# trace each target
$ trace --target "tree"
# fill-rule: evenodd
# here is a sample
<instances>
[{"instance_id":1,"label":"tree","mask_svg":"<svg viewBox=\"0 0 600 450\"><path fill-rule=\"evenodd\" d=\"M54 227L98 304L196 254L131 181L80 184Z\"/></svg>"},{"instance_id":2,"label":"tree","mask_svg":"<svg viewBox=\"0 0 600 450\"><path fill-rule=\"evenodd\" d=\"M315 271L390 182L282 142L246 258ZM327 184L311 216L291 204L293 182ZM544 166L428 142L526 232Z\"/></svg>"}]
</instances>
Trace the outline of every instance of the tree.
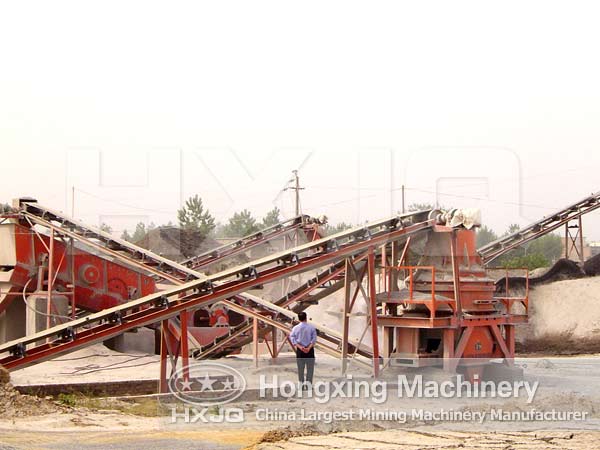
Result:
<instances>
[{"instance_id":1,"label":"tree","mask_svg":"<svg viewBox=\"0 0 600 450\"><path fill-rule=\"evenodd\" d=\"M223 228L223 234L227 237L242 237L253 233L259 230L256 220L248 210L244 209L244 210L237 212L230 218L228 222Z\"/></svg>"},{"instance_id":2,"label":"tree","mask_svg":"<svg viewBox=\"0 0 600 450\"><path fill-rule=\"evenodd\" d=\"M263 228L267 228L275 225L279 223L280 221L280 211L278 207L275 207L271 210L263 217L261 227Z\"/></svg>"},{"instance_id":3,"label":"tree","mask_svg":"<svg viewBox=\"0 0 600 450\"><path fill-rule=\"evenodd\" d=\"M483 246L498 239L497 234L491 229L484 225L477 230L476 239L476 244L478 248Z\"/></svg>"},{"instance_id":4,"label":"tree","mask_svg":"<svg viewBox=\"0 0 600 450\"><path fill-rule=\"evenodd\" d=\"M351 228L353 227L353 225L345 222L341 222L335 225L326 224L324 228L325 234L327 236L332 235Z\"/></svg>"},{"instance_id":5,"label":"tree","mask_svg":"<svg viewBox=\"0 0 600 450\"><path fill-rule=\"evenodd\" d=\"M504 236L507 236L516 233L520 228L521 227L517 224L513 224L515 223L511 224L510 224L507 231L505 232Z\"/></svg>"},{"instance_id":6,"label":"tree","mask_svg":"<svg viewBox=\"0 0 600 450\"><path fill-rule=\"evenodd\" d=\"M210 214L209 210L204 208L202 200L198 195L196 195L186 200L184 207L178 210L178 219L180 227L185 230L198 232L203 236L207 236L215 227L215 218Z\"/></svg>"},{"instance_id":7,"label":"tree","mask_svg":"<svg viewBox=\"0 0 600 450\"><path fill-rule=\"evenodd\" d=\"M113 230L112 231L112 227L107 224L103 222L102 222L99 228L100 228L100 230L106 233L111 234Z\"/></svg>"},{"instance_id":8,"label":"tree","mask_svg":"<svg viewBox=\"0 0 600 450\"><path fill-rule=\"evenodd\" d=\"M560 258L563 253L563 239L559 236L555 234L548 234L537 239L531 242L527 245L527 254L539 254L545 257L548 261L553 262Z\"/></svg>"},{"instance_id":9,"label":"tree","mask_svg":"<svg viewBox=\"0 0 600 450\"><path fill-rule=\"evenodd\" d=\"M432 204L428 203L410 203L405 211L410 212L414 212L428 210L436 210L447 211L450 209L442 205L440 205L436 206Z\"/></svg>"},{"instance_id":10,"label":"tree","mask_svg":"<svg viewBox=\"0 0 600 450\"><path fill-rule=\"evenodd\" d=\"M542 267L549 267L549 262L543 255L538 253L537 253L514 257L507 259L503 262L502 267L510 269L526 268L530 270Z\"/></svg>"},{"instance_id":11,"label":"tree","mask_svg":"<svg viewBox=\"0 0 600 450\"><path fill-rule=\"evenodd\" d=\"M122 232L120 239L125 240L125 241L130 242L132 241L132 237L126 229Z\"/></svg>"},{"instance_id":12,"label":"tree","mask_svg":"<svg viewBox=\"0 0 600 450\"><path fill-rule=\"evenodd\" d=\"M435 209L435 208L432 204L426 203L413 203L409 205L408 204L407 211L409 212L413 212L418 211Z\"/></svg>"},{"instance_id":13,"label":"tree","mask_svg":"<svg viewBox=\"0 0 600 450\"><path fill-rule=\"evenodd\" d=\"M132 236L131 237L131 242L137 243L138 242L142 241L145 237L147 232L145 224L143 222L139 222L136 226L135 230Z\"/></svg>"},{"instance_id":14,"label":"tree","mask_svg":"<svg viewBox=\"0 0 600 450\"><path fill-rule=\"evenodd\" d=\"M516 248L501 256L497 261L498 266L510 268L520 268L525 267L531 270L540 267L547 267L561 257L563 244L560 236L553 234L548 234ZM515 233L521 228L516 224L511 224L504 236L507 236Z\"/></svg>"}]
</instances>

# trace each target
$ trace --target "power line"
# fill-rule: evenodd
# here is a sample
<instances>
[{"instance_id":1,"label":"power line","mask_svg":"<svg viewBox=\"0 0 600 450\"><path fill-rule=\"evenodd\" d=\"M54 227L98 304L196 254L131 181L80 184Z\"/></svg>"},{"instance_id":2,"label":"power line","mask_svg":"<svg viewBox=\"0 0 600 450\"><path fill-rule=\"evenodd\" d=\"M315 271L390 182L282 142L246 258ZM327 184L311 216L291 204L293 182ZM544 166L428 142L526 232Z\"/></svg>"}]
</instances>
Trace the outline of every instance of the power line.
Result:
<instances>
[{"instance_id":1,"label":"power line","mask_svg":"<svg viewBox=\"0 0 600 450\"><path fill-rule=\"evenodd\" d=\"M391 192L402 191L403 189L408 190L450 197L460 198L470 200L475 200L501 204L505 204L511 206L515 206L532 207L542 209L555 209L555 206L551 206L518 202L513 202L481 197L457 194L454 194L415 187L403 186L405 187L391 188L393 189L386 188L360 187L359 191L378 191ZM356 191L357 187L313 186L309 189L320 189L341 190ZM371 195L356 197L352 199L348 200L320 205L317 206L329 206L337 204L350 202L359 199L377 197L376 193Z\"/></svg>"},{"instance_id":2,"label":"power line","mask_svg":"<svg viewBox=\"0 0 600 450\"><path fill-rule=\"evenodd\" d=\"M141 207L125 203L115 200L104 198L92 193L82 190L78 188L73 188L77 191L97 199L111 203L117 204L121 206L138 210L157 213L162 214L173 214L177 212L175 210L171 211L167 211Z\"/></svg>"},{"instance_id":3,"label":"power line","mask_svg":"<svg viewBox=\"0 0 600 450\"><path fill-rule=\"evenodd\" d=\"M512 202L492 199L480 197L468 196L456 194L443 193L438 191L434 191L416 188L405 187L405 189L410 190L421 192L434 194L439 195L465 199L482 201L489 202L504 204L511 206L521 206L538 208L543 209L555 209L555 206L546 206L533 204L529 204L518 202Z\"/></svg>"}]
</instances>

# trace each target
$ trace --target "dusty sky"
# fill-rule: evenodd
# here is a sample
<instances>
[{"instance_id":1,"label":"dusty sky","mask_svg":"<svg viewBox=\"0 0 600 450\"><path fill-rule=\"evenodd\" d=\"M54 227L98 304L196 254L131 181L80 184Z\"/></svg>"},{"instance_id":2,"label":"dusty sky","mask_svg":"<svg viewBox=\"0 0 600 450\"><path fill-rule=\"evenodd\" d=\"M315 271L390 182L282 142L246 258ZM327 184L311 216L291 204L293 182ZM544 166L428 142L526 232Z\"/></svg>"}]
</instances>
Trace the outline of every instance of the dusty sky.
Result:
<instances>
[{"instance_id":1,"label":"dusty sky","mask_svg":"<svg viewBox=\"0 0 600 450\"><path fill-rule=\"evenodd\" d=\"M197 192L220 220L245 207L260 216L277 204L288 217L294 211L289 191L280 192L296 167L301 172L303 212L358 223L387 216L401 208L400 186L406 185L406 203L429 202L449 206L481 207L485 224L502 231L511 223L525 224L600 189L597 173L600 166L600 77L598 7L594 2L347 2L148 2L60 2L4 3L0 7L0 149L2 153L0 200L28 194L57 209L72 210L71 187L75 186L75 216L92 223L110 222L118 233L140 221L163 223L173 219L182 199ZM600 241L600 211L585 218L587 238Z\"/></svg>"}]
</instances>

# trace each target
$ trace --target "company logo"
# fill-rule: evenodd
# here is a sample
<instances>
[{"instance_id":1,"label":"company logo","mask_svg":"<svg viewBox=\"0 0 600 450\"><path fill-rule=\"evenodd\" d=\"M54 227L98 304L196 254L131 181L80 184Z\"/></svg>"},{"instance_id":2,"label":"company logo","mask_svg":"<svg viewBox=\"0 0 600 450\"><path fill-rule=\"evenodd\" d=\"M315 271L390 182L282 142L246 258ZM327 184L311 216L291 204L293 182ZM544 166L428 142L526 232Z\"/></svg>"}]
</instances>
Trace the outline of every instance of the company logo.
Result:
<instances>
[{"instance_id":1,"label":"company logo","mask_svg":"<svg viewBox=\"0 0 600 450\"><path fill-rule=\"evenodd\" d=\"M235 400L241 396L246 387L246 381L243 375L237 370L227 365L215 362L198 362L190 365L187 370L187 377L184 368L179 369L169 378L169 389L181 402L202 406L210 406L226 404Z\"/></svg>"}]
</instances>

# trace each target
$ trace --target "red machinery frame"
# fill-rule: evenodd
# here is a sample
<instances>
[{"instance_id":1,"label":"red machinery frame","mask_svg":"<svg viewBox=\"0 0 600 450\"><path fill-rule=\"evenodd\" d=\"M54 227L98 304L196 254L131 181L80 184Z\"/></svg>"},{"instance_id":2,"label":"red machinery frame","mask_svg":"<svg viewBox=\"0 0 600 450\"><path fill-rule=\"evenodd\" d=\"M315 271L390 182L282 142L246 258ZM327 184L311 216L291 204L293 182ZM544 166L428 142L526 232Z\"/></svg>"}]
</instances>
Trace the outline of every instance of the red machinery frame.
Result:
<instances>
[{"instance_id":1,"label":"red machinery frame","mask_svg":"<svg viewBox=\"0 0 600 450\"><path fill-rule=\"evenodd\" d=\"M169 359L174 366L179 357L187 367L189 350L185 335L189 333L189 311L219 303L246 317L246 321L224 330L207 344L200 346L199 358L217 355L262 337L271 336L270 350L273 357L278 354L275 329L288 333L294 323L293 312L285 308L293 305L295 313L326 295L312 295L318 287L329 293L344 288L343 330L340 336L325 330L320 333L320 344L328 352L342 357L343 370L347 370L347 357L356 355L372 359L374 375L378 375L381 368L378 328L383 327L383 357L391 357L395 351L394 330L439 330L442 334L444 368L455 371L459 358L477 357L481 360L503 355L509 364L514 356L514 326L527 321L527 297L493 297L493 289L482 273L483 264L515 246L513 241L500 249L493 245L483 258L474 248L473 231L439 226L439 218L430 218L429 210L386 219L320 239L235 267L205 277L187 266L161 260L153 254L93 230L95 242L86 238L89 228L39 206L24 202L23 214L32 222L49 226L51 233L82 241L96 249L119 257L123 263L148 272L152 276L170 280L176 286L92 314L84 321L74 320L29 337L13 341L0 346L0 354L8 352L0 361L10 369L21 367L115 336L131 328L157 323L161 323L161 386L165 386ZM430 236L448 236L449 250L437 264L411 265L408 260L411 240L419 234ZM297 274L318 269L322 270L301 286L274 302L259 301L244 293L253 288ZM370 351L349 338L349 318L360 294L368 305L368 320L363 335L370 331L372 343ZM402 272L408 271L409 295L405 303L424 304L430 313L419 317L400 314L391 300ZM452 275L450 283L437 281L441 267ZM524 305L526 314L513 314L510 307L518 301ZM246 249L265 240L264 236L251 238L241 247ZM431 272L429 286L416 278L417 273ZM507 313L492 312L489 305L503 303ZM485 340L488 348L480 352L472 344L478 340ZM414 297L414 292L429 293L429 299L425 301ZM437 314L440 304L449 307L451 313ZM589 198L586 203L588 210L598 208ZM467 283L466 275L477 278L473 284ZM28 350L27 344L35 342L43 343ZM445 299L437 300L440 292L444 293Z\"/></svg>"}]
</instances>

